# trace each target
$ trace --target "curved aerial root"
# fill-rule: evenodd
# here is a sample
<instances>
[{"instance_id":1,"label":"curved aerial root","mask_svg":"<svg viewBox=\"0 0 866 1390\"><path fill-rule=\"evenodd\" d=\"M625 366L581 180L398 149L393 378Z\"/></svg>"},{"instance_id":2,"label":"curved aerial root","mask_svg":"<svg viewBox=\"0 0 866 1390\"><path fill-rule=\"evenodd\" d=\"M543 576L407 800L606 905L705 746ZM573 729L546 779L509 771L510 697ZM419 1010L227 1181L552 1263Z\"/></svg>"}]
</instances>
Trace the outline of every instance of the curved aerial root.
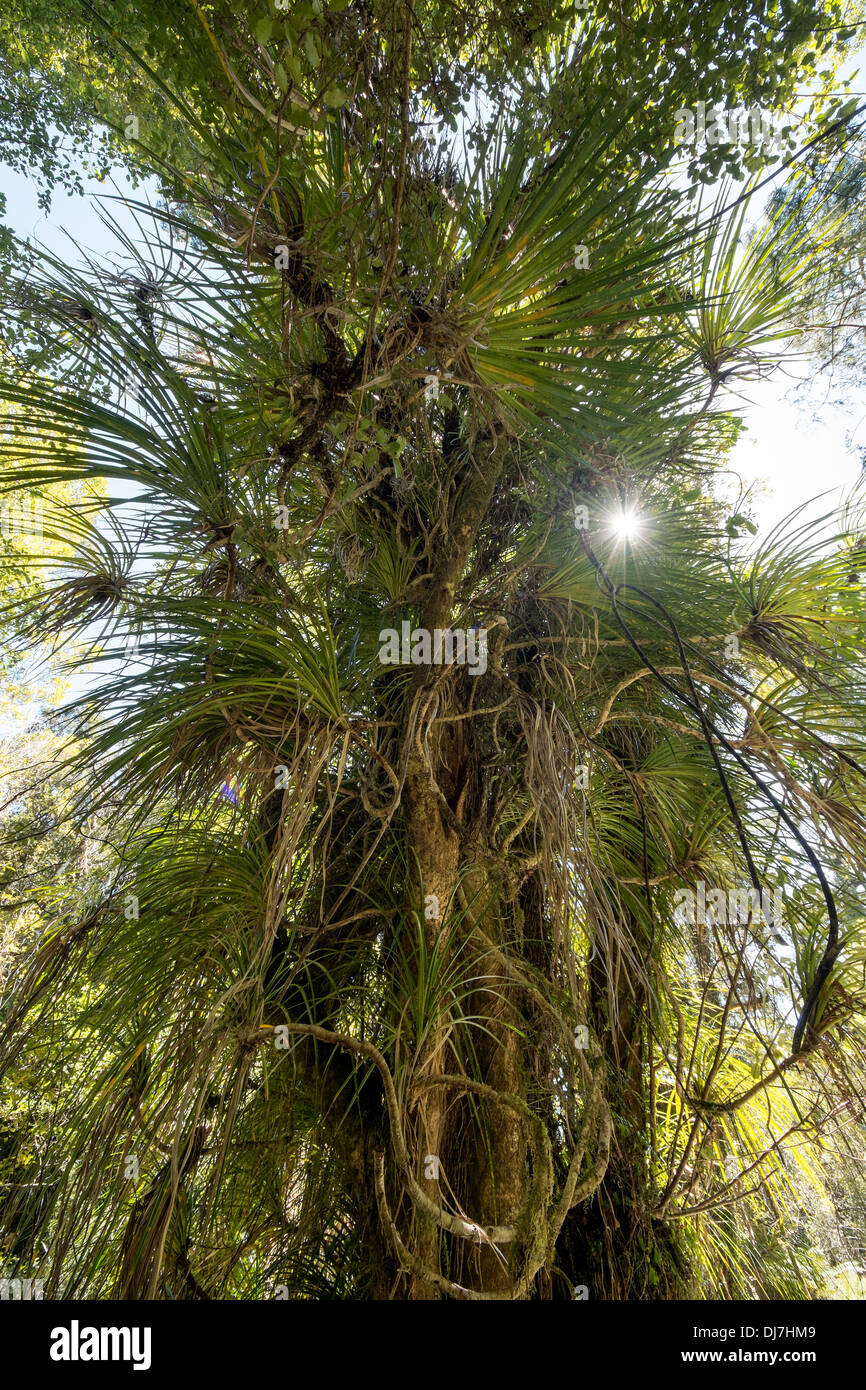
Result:
<instances>
[{"instance_id":1,"label":"curved aerial root","mask_svg":"<svg viewBox=\"0 0 866 1390\"><path fill-rule=\"evenodd\" d=\"M468 1092L516 1111L523 1122L534 1172L528 1198L514 1224L486 1226L445 1211L424 1192L415 1177L406 1144L396 1088L385 1057L372 1043L312 1024L281 1023L288 1033L305 1036L367 1056L380 1073L388 1113L392 1154L408 1194L416 1208L442 1229L459 1238L496 1247L521 1241L520 1270L510 1290L493 1293L474 1291L453 1283L421 1263L406 1247L397 1230L387 1203L384 1181L384 1150L376 1153L376 1196L381 1218L402 1267L453 1297L467 1299L523 1299L538 1271L552 1259L555 1243L569 1209L589 1196L600 1184L608 1163L611 1128L610 1112L603 1096L603 1060L597 1047L592 1064L580 1058L590 1087L563 1189L554 1202L552 1147L544 1123L521 1098L457 1073L418 1078L413 1084L413 1091L439 1086ZM591 1143L596 1151L588 1170L580 1177L586 1155Z\"/></svg>"}]
</instances>

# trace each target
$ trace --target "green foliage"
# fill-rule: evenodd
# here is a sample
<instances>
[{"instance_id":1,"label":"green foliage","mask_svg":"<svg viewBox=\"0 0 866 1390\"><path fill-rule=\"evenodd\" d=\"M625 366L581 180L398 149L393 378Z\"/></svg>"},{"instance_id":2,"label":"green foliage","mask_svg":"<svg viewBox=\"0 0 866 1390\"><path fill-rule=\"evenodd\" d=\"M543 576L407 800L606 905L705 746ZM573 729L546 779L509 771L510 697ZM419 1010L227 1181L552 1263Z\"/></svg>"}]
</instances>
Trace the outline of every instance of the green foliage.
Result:
<instances>
[{"instance_id":1,"label":"green foliage","mask_svg":"<svg viewBox=\"0 0 866 1390\"><path fill-rule=\"evenodd\" d=\"M6 1251L17 1268L45 1272L51 1294L140 1297L379 1297L421 1286L452 1297L525 1298L589 1281L597 1297L810 1296L822 1281L820 1249L783 1253L803 1202L832 1200L816 1145L840 1145L839 1098L862 1114L862 881L866 853L861 509L780 530L755 550L748 512L715 499L713 478L739 428L724 390L769 369L833 232L816 198L807 239L789 205L748 235L745 203L700 209L665 177L672 151L658 133L712 41L729 94L761 95L784 52L789 61L814 24L811 9L790 15L776 49L731 16L667 6L630 17L641 51L611 40L625 16L412 10L313 5L251 16L200 7L114 35L115 62L133 64L155 119L139 143L171 196L119 240L125 268L29 256L10 268L0 454L13 485L52 499L31 586L5 593L2 616L21 646L50 639L60 671L87 673L58 717L51 845L79 844L88 823L102 845L85 882L49 884L53 860L21 858L42 809L34 793L7 818L9 883L26 880L40 906L12 931L2 1022ZM487 630L487 670L383 666L379 633L402 624ZM692 919L674 909L697 883L728 893L785 885L779 916ZM695 45L689 63L644 55L679 22ZM488 96L476 119L467 113L464 82ZM605 95L627 77L633 99L611 106ZM618 1214L619 1248L612 1248L602 1199ZM621 512L640 514L632 540L616 529ZM423 1169L431 1154L444 1164L438 1187Z\"/></svg>"}]
</instances>

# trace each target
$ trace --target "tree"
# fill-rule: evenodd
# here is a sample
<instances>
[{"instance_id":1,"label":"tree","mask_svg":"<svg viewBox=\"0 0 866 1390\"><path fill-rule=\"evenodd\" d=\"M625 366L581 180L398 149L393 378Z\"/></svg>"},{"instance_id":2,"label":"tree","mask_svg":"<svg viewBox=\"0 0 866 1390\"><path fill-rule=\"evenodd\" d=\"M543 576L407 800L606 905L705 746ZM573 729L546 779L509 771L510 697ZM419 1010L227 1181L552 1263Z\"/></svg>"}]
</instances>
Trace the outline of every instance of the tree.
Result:
<instances>
[{"instance_id":1,"label":"tree","mask_svg":"<svg viewBox=\"0 0 866 1390\"><path fill-rule=\"evenodd\" d=\"M182 93L188 106L215 130L241 94L236 84L241 79L253 100L242 104L246 122L262 114L277 92L304 105L351 94L356 122L376 125L375 103L363 100L371 78L382 97L380 56L388 52L399 24L400 7L374 0L308 0L239 8L220 0L207 4L152 0L145 6L70 0L9 0L0 19L0 119L5 161L41 181L46 201L56 184L81 189L81 165L104 174L120 152L136 170L152 170L147 151L178 164L191 157L186 119L166 96L166 90ZM483 91L496 112L506 100L539 109L545 139L591 116L596 103L639 87L645 98L640 120L644 147L658 157L660 143L668 146L672 112L697 100L731 106L774 103L785 111L805 86L814 90L813 110L829 119L842 105L834 89L836 63L857 33L848 1L767 3L763 0L704 8L679 0L663 4L542 3L502 6L484 1L471 10L432 0L412 6L420 38L412 52L412 90L455 130L462 101ZM736 170L743 151L719 146L696 152L696 163L715 177L723 166ZM557 72L553 86L545 78L551 61ZM158 78L149 81L143 60ZM574 49L575 18L581 26Z\"/></svg>"},{"instance_id":2,"label":"tree","mask_svg":"<svg viewBox=\"0 0 866 1390\"><path fill-rule=\"evenodd\" d=\"M836 254L818 267L811 294L802 306L798 320L801 347L807 351L812 367L813 385L820 387L825 397L832 393L835 406L843 409L851 389L862 385L864 360L864 294L866 290L864 204L863 127L862 118L846 123L831 144L816 147L804 165L793 173L788 190L775 193L775 199L787 197L790 204L801 200L803 221L808 218L808 206L816 195L823 198L836 223Z\"/></svg>"},{"instance_id":3,"label":"tree","mask_svg":"<svg viewBox=\"0 0 866 1390\"><path fill-rule=\"evenodd\" d=\"M504 53L518 20L498 28L501 100L474 120L429 54L419 11L368 12L354 48L345 41L362 12L319 8L300 36L317 99L269 47L279 16L251 52L200 17L227 84L221 128L153 73L184 122L195 157L163 171L175 200L154 211L125 273L49 263L12 279L17 371L5 373L5 394L27 431L29 456L7 437L17 486L103 485L102 506L58 527L75 560L7 610L23 630L62 630L105 677L67 710L70 820L98 813L111 825L111 880L76 910L65 906L12 973L1 1033L6 1075L62 1087L64 1123L45 1134L51 1178L15 1257L65 1295L149 1297L673 1298L685 1292L807 1295L820 1286L819 1250L791 1265L778 1229L797 1222L802 1184L827 1191L809 1145L837 1143L839 1095L859 1110L864 753L860 518L827 518L820 534L790 528L752 554L710 486L737 430L724 391L778 353L828 242L785 204L751 237L738 199L698 205L662 174L672 159L673 111L654 159L643 122L650 88L563 129L581 24L544 38L551 84L520 113ZM63 333L63 380L46 379L45 344ZM458 127L425 138L438 98ZM616 68L600 40L585 39L589 62Z\"/></svg>"}]
</instances>

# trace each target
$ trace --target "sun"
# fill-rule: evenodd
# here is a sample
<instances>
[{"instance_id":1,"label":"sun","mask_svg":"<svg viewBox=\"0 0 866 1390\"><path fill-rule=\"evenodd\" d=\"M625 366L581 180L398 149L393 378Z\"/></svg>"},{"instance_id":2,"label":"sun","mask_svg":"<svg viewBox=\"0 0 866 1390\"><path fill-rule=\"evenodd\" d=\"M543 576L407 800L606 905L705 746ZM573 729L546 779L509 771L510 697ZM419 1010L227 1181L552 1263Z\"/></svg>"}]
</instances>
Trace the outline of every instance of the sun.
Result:
<instances>
[{"instance_id":1,"label":"sun","mask_svg":"<svg viewBox=\"0 0 866 1390\"><path fill-rule=\"evenodd\" d=\"M610 529L613 536L617 539L623 541L633 541L640 535L642 526L642 519L632 508L623 508L610 518Z\"/></svg>"}]
</instances>

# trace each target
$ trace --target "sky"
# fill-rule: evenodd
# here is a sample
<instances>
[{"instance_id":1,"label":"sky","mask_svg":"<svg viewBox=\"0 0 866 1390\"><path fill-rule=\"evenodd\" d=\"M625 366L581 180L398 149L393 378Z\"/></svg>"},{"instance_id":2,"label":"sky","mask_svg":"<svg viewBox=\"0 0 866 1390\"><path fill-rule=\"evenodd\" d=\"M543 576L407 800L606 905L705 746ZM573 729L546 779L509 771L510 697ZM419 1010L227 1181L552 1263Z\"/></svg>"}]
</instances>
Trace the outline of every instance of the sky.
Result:
<instances>
[{"instance_id":1,"label":"sky","mask_svg":"<svg viewBox=\"0 0 866 1390\"><path fill-rule=\"evenodd\" d=\"M789 513L809 500L822 496L816 510L825 511L848 495L857 482L861 471L860 450L866 447L866 396L850 397L845 409L805 402L797 383L806 373L802 363L745 388L749 403L743 412L746 428L732 453L729 467L747 482L756 485L750 508L759 528L759 540Z\"/></svg>"},{"instance_id":2,"label":"sky","mask_svg":"<svg viewBox=\"0 0 866 1390\"><path fill-rule=\"evenodd\" d=\"M97 253L117 253L117 242L99 218L94 199L103 198L115 191L110 184L91 178L83 179L85 190L83 195L56 190L52 194L50 213L46 214L38 205L38 188L27 177L0 162L0 189L7 199L6 222L19 237L26 237L58 255L70 254L77 262L79 258L69 239L69 234L84 247ZM118 192L144 202L148 185L141 185L136 191L120 169L112 176Z\"/></svg>"},{"instance_id":3,"label":"sky","mask_svg":"<svg viewBox=\"0 0 866 1390\"><path fill-rule=\"evenodd\" d=\"M735 447L729 466L756 486L751 511L759 527L758 542L789 513L820 495L820 504L805 511L826 512L832 504L848 497L861 476L861 453L866 447L866 392L851 393L841 409L817 391L805 392L803 388L813 363L786 359L770 377L742 388L742 395L749 403L742 413L747 427ZM865 50L861 46L840 68L837 81L862 100L864 82L859 78ZM803 110L808 106L810 91L806 91L800 103ZM770 196L776 184L767 187L766 196Z\"/></svg>"}]
</instances>

